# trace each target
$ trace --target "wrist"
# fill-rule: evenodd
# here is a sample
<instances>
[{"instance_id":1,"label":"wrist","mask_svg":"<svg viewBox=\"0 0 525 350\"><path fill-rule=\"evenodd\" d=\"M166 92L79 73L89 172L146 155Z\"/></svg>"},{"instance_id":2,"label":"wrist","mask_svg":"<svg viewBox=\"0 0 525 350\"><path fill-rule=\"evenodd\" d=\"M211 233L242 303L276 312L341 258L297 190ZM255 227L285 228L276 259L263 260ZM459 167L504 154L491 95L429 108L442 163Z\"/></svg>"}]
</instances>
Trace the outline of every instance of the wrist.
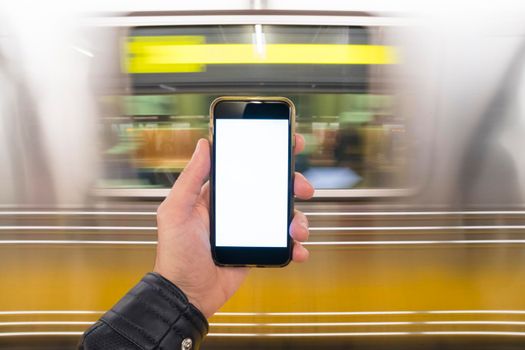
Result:
<instances>
[{"instance_id":1,"label":"wrist","mask_svg":"<svg viewBox=\"0 0 525 350\"><path fill-rule=\"evenodd\" d=\"M172 278L170 278L168 274L163 273L162 269L159 269L156 264L153 270L153 274L157 275L167 282L168 282L180 291L191 305L203 315L205 319L209 318L209 317L213 316L213 312L209 312L200 298L195 297L191 292L180 283Z\"/></svg>"},{"instance_id":2,"label":"wrist","mask_svg":"<svg viewBox=\"0 0 525 350\"><path fill-rule=\"evenodd\" d=\"M208 305L205 300L204 298L198 298L191 295L191 293L188 293L184 292L187 297L190 303L203 314L206 319L207 319L214 315L215 311L212 306Z\"/></svg>"},{"instance_id":3,"label":"wrist","mask_svg":"<svg viewBox=\"0 0 525 350\"><path fill-rule=\"evenodd\" d=\"M185 292L186 297L187 297L190 304L194 306L193 307L200 311L206 319L207 319L213 315L213 313L209 314L208 313L204 306L203 307L202 303L197 300L190 295L186 293Z\"/></svg>"},{"instance_id":4,"label":"wrist","mask_svg":"<svg viewBox=\"0 0 525 350\"><path fill-rule=\"evenodd\" d=\"M175 283L157 271L155 271L150 274L155 276L162 281L164 285L168 287L171 291L175 293L178 298L188 305L205 324L206 328L208 327L207 317L206 313L202 310L201 305L197 303L193 299L188 296L188 294Z\"/></svg>"}]
</instances>

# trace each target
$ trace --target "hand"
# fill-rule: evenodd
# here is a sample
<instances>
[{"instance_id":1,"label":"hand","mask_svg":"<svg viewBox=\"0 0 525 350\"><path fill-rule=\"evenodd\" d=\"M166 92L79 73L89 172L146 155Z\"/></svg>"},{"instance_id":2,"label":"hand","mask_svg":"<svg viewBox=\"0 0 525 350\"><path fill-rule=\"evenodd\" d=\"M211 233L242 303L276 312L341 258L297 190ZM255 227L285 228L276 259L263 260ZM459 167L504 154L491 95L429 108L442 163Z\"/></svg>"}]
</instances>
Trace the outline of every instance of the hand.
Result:
<instances>
[{"instance_id":1,"label":"hand","mask_svg":"<svg viewBox=\"0 0 525 350\"><path fill-rule=\"evenodd\" d=\"M230 267L217 267L212 260L209 238L209 184L207 180L210 170L210 148L207 140L200 139L191 160L179 177L166 198L159 207L157 212L158 238L157 253L154 271L171 281L186 294L190 302L200 310L208 319L237 291L248 272L248 268ZM293 261L302 262L308 259L309 253L299 242L308 240L308 221L304 214L296 210L290 228L291 235L294 240ZM308 199L312 197L314 190L305 177L296 172L294 182L294 191L297 198ZM304 138L300 135L296 135L295 154L304 149Z\"/></svg>"}]
</instances>

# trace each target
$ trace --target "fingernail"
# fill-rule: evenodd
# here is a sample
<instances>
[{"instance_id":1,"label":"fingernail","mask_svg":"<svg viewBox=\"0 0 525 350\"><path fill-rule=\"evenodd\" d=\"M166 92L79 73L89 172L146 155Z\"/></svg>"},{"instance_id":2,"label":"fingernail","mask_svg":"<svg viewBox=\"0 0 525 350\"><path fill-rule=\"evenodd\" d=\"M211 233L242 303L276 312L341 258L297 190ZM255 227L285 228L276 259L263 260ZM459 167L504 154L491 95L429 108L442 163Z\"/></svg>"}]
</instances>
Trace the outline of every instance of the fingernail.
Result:
<instances>
[{"instance_id":1,"label":"fingernail","mask_svg":"<svg viewBox=\"0 0 525 350\"><path fill-rule=\"evenodd\" d=\"M196 145L195 149L192 156L192 160L194 158L197 153L198 155L199 150L201 146L201 141L200 138Z\"/></svg>"},{"instance_id":2,"label":"fingernail","mask_svg":"<svg viewBox=\"0 0 525 350\"><path fill-rule=\"evenodd\" d=\"M197 153L200 147L201 142L200 139L199 139L197 143L195 148L194 153L195 154Z\"/></svg>"}]
</instances>

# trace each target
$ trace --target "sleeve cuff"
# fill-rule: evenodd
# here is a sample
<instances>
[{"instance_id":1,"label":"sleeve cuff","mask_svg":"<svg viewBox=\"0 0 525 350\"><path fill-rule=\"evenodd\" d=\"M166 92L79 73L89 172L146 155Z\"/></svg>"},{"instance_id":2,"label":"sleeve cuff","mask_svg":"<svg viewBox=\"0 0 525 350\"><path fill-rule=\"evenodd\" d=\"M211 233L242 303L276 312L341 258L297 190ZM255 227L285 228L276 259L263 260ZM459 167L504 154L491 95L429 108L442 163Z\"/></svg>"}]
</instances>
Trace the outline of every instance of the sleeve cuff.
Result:
<instances>
[{"instance_id":1,"label":"sleeve cuff","mask_svg":"<svg viewBox=\"0 0 525 350\"><path fill-rule=\"evenodd\" d=\"M135 344L145 346L146 349L151 349L169 347L176 345L189 349L197 349L208 331L208 322L202 313L190 303L184 293L175 285L157 273L147 273L141 281L124 296L114 307L103 316L101 320L127 339Z\"/></svg>"}]
</instances>

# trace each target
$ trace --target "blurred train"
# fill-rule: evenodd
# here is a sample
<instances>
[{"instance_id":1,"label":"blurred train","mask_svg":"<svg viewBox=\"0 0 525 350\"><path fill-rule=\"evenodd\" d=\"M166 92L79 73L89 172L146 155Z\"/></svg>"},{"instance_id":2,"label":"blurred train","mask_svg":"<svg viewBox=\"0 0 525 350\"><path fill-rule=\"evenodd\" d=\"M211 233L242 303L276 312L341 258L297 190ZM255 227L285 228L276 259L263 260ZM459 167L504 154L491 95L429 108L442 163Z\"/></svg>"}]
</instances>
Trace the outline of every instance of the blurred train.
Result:
<instances>
[{"instance_id":1,"label":"blurred train","mask_svg":"<svg viewBox=\"0 0 525 350\"><path fill-rule=\"evenodd\" d=\"M308 146L295 165L317 187L314 200L296 204L311 220L311 262L277 271L254 270L241 290L210 322L210 334L203 348L356 348L501 349L525 345L525 238L525 156L525 115L522 104L525 27L522 7L458 5L375 2L349 4L327 2L326 6L268 1L239 1L226 4L176 4L159 1L147 5L135 3L55 12L48 17L0 7L11 21L0 28L0 122L1 202L0 221L0 348L72 348L82 332L153 266L155 239L155 209L190 158L197 139L207 136L210 101L221 95L283 95L293 100L297 107L297 130L304 135ZM32 18L46 28L40 35L27 25ZM74 22L63 20L74 12ZM24 58L17 64L14 53Z\"/></svg>"},{"instance_id":2,"label":"blurred train","mask_svg":"<svg viewBox=\"0 0 525 350\"><path fill-rule=\"evenodd\" d=\"M347 190L354 188L404 188L407 153L403 118L393 114L393 94L382 87L381 74L397 63L396 49L373 39L374 27L317 24L315 17L307 18L303 25L287 25L287 19L274 15L256 16L239 15L229 24L186 25L183 21L174 26L172 16L158 17L165 25L150 26L137 24L124 35L121 55L123 68L130 78L131 94L107 96L104 102L107 110L119 112L105 117L108 147L106 151L107 187L140 187L144 196L149 194L148 188L168 187L189 159L197 139L208 134L208 105L220 94L284 95L293 99L298 107L298 129L309 141L308 151L298 159L298 170L305 172L321 191L327 189Z\"/></svg>"}]
</instances>

